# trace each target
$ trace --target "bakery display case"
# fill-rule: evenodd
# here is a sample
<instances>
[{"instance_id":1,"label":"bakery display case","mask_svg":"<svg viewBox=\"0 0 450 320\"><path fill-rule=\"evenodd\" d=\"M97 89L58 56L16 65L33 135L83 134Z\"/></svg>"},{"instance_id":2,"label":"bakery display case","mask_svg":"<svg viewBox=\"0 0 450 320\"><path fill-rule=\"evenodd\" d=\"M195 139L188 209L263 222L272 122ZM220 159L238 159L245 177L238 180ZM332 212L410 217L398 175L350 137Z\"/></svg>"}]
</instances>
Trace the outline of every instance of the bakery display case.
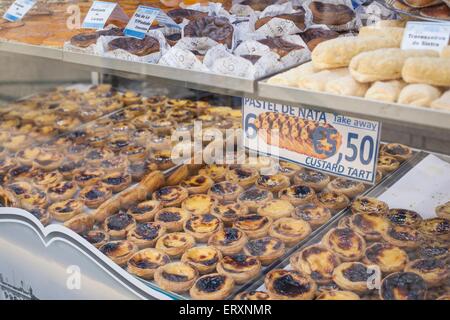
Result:
<instances>
[{"instance_id":1,"label":"bakery display case","mask_svg":"<svg viewBox=\"0 0 450 320\"><path fill-rule=\"evenodd\" d=\"M406 28L395 12L380 11L374 24L366 15L381 4L371 1L357 8L347 0L276 1L224 1L167 5L156 1L119 1L100 29L84 29L80 26L94 2L90 1L39 1L20 21L0 21L0 56L8 59L1 82L28 89L29 95L0 86L0 299L99 299L248 300L449 299L450 173L450 146L432 152L383 137L384 122L444 133L443 140L449 143L450 126L448 46L441 51L402 49L401 44ZM256 153L241 140L248 139L250 127L260 135L277 127L281 141L263 139L268 143L324 163L337 156L336 168L357 159L373 168L366 180L337 169L335 173L267 152ZM140 6L151 6L159 16L149 22L143 38L128 36L129 20ZM374 132L358 146L351 144L357 133L343 134L330 116ZM247 102L268 108L249 122ZM40 68L20 69L23 60ZM23 267L31 263L36 267L33 273ZM293 112L305 109L303 118ZM77 28L68 27L77 18ZM5 13L10 4L0 7ZM350 157L345 148L355 151Z\"/></svg>"}]
</instances>

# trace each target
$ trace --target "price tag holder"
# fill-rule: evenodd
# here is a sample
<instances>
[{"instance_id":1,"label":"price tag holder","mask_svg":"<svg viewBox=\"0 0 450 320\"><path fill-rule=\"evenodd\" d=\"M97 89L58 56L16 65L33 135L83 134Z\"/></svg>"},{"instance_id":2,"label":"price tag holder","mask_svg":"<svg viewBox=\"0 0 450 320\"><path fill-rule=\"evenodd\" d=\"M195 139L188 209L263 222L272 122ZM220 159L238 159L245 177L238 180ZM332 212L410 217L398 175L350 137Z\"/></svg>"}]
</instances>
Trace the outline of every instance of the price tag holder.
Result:
<instances>
[{"instance_id":1,"label":"price tag holder","mask_svg":"<svg viewBox=\"0 0 450 320\"><path fill-rule=\"evenodd\" d=\"M243 98L243 141L245 149L296 163L302 166L361 182L374 184L376 179L376 170L381 129L381 123L337 114L319 111L307 106L299 107Z\"/></svg>"},{"instance_id":2,"label":"price tag holder","mask_svg":"<svg viewBox=\"0 0 450 320\"><path fill-rule=\"evenodd\" d=\"M412 49L433 50L441 52L444 47L448 45L450 37L450 23L430 22L425 22L411 21L407 23L402 41L401 49L405 50Z\"/></svg>"},{"instance_id":3,"label":"price tag holder","mask_svg":"<svg viewBox=\"0 0 450 320\"><path fill-rule=\"evenodd\" d=\"M139 6L133 16L128 23L123 33L128 36L133 37L140 39L143 39L150 28L153 22L159 14L160 10L156 8L149 7L143 6Z\"/></svg>"},{"instance_id":4,"label":"price tag holder","mask_svg":"<svg viewBox=\"0 0 450 320\"><path fill-rule=\"evenodd\" d=\"M117 3L98 1L94 1L87 14L82 24L82 28L93 29L104 29L106 23L109 18L117 6Z\"/></svg>"},{"instance_id":5,"label":"price tag holder","mask_svg":"<svg viewBox=\"0 0 450 320\"><path fill-rule=\"evenodd\" d=\"M21 20L36 3L36 0L16 0L9 8L5 13L3 16L4 19L13 22Z\"/></svg>"}]
</instances>

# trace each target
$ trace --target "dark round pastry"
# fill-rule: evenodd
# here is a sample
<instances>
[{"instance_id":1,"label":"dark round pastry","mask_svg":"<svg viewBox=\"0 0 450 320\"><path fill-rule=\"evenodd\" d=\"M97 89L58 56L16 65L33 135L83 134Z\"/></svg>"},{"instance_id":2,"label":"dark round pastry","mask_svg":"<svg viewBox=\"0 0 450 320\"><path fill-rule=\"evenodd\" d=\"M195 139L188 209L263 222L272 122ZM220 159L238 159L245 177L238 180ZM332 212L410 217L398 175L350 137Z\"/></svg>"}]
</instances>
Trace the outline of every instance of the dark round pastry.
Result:
<instances>
[{"instance_id":1,"label":"dark round pastry","mask_svg":"<svg viewBox=\"0 0 450 320\"><path fill-rule=\"evenodd\" d=\"M347 208L350 203L349 199L346 195L334 192L324 191L317 195L317 199L321 205L322 205L330 210L334 214L346 208Z\"/></svg>"},{"instance_id":2,"label":"dark round pastry","mask_svg":"<svg viewBox=\"0 0 450 320\"><path fill-rule=\"evenodd\" d=\"M284 189L279 192L279 198L290 201L294 206L301 205L313 201L316 197L314 189L310 187L301 185L295 185Z\"/></svg>"},{"instance_id":3,"label":"dark round pastry","mask_svg":"<svg viewBox=\"0 0 450 320\"><path fill-rule=\"evenodd\" d=\"M390 224L385 218L381 216L364 213L357 213L352 216L350 220L350 226L359 234L369 241L377 241L381 239L383 233L385 233L388 228Z\"/></svg>"},{"instance_id":4,"label":"dark round pastry","mask_svg":"<svg viewBox=\"0 0 450 320\"><path fill-rule=\"evenodd\" d=\"M416 227L421 223L422 219L421 215L414 211L405 209L390 209L386 216L387 219L392 223L398 225L405 226Z\"/></svg>"},{"instance_id":5,"label":"dark round pastry","mask_svg":"<svg viewBox=\"0 0 450 320\"><path fill-rule=\"evenodd\" d=\"M353 20L355 16L355 12L348 6L343 4L339 4L327 3L319 1L312 1L309 5L309 9L311 10L313 17L313 24L323 24L327 25L336 26L343 25Z\"/></svg>"},{"instance_id":6,"label":"dark round pastry","mask_svg":"<svg viewBox=\"0 0 450 320\"><path fill-rule=\"evenodd\" d=\"M162 266L170 263L170 259L168 255L158 249L148 248L137 252L128 260L127 267L127 271L134 275L147 280L152 280L157 269Z\"/></svg>"},{"instance_id":7,"label":"dark round pastry","mask_svg":"<svg viewBox=\"0 0 450 320\"><path fill-rule=\"evenodd\" d=\"M431 239L435 239L435 238L448 241L450 238L450 220L442 218L433 218L431 219L422 220L419 226L418 225L418 230L426 237Z\"/></svg>"},{"instance_id":8,"label":"dark round pastry","mask_svg":"<svg viewBox=\"0 0 450 320\"><path fill-rule=\"evenodd\" d=\"M104 230L113 238L125 238L128 232L136 227L136 222L132 216L124 212L120 212L107 218L104 223Z\"/></svg>"},{"instance_id":9,"label":"dark round pastry","mask_svg":"<svg viewBox=\"0 0 450 320\"><path fill-rule=\"evenodd\" d=\"M422 242L417 250L417 253L420 258L427 259L431 258L440 259L445 259L449 257L450 257L450 249L448 245L444 242L433 240L428 240L423 242Z\"/></svg>"},{"instance_id":10,"label":"dark round pastry","mask_svg":"<svg viewBox=\"0 0 450 320\"><path fill-rule=\"evenodd\" d=\"M214 274L208 274L210 275L205 275L197 279L197 280L190 290L190 294L193 299L198 300L222 300L227 298L231 293L234 287L234 282L232 278L226 275Z\"/></svg>"},{"instance_id":11,"label":"dark round pastry","mask_svg":"<svg viewBox=\"0 0 450 320\"><path fill-rule=\"evenodd\" d=\"M268 231L273 220L269 217L262 216L255 214L249 214L251 215L246 215L238 217L232 226L238 229L245 233L250 239L256 239L267 235Z\"/></svg>"},{"instance_id":12,"label":"dark round pastry","mask_svg":"<svg viewBox=\"0 0 450 320\"><path fill-rule=\"evenodd\" d=\"M42 208L35 208L31 210L28 211L34 216L45 226L49 224L51 220L51 217L48 211ZM0 201L0 208L1 206L1 199ZM1 196L1 190L0 192L0 198Z\"/></svg>"},{"instance_id":13,"label":"dark round pastry","mask_svg":"<svg viewBox=\"0 0 450 320\"><path fill-rule=\"evenodd\" d=\"M238 284L244 284L253 279L258 275L261 269L261 264L259 260L255 257L242 254L238 254L236 255L226 256L218 263L217 268L217 272L231 277Z\"/></svg>"},{"instance_id":14,"label":"dark round pastry","mask_svg":"<svg viewBox=\"0 0 450 320\"><path fill-rule=\"evenodd\" d=\"M410 262L405 268L405 272L412 272L417 274L421 276L426 282L429 287L434 287L442 285L449 275L448 264L442 259L429 258L431 259L418 259Z\"/></svg>"},{"instance_id":15,"label":"dark round pastry","mask_svg":"<svg viewBox=\"0 0 450 320\"><path fill-rule=\"evenodd\" d=\"M306 221L314 228L318 227L326 223L330 219L332 215L330 209L325 207L320 204L313 203L309 203L296 207L294 212L292 214L292 218L300 219Z\"/></svg>"},{"instance_id":16,"label":"dark round pastry","mask_svg":"<svg viewBox=\"0 0 450 320\"><path fill-rule=\"evenodd\" d=\"M234 28L227 18L219 17L205 16L189 22L184 29L184 36L187 37L196 38L207 37L221 44L225 44L228 48L232 48Z\"/></svg>"},{"instance_id":17,"label":"dark round pastry","mask_svg":"<svg viewBox=\"0 0 450 320\"><path fill-rule=\"evenodd\" d=\"M371 275L371 273L367 265L359 262L345 262L336 267L333 273L333 280L338 286L344 290L354 291L359 292L364 292L369 290L368 285L368 281Z\"/></svg>"},{"instance_id":18,"label":"dark round pastry","mask_svg":"<svg viewBox=\"0 0 450 320\"><path fill-rule=\"evenodd\" d=\"M257 239L249 241L244 247L244 252L249 255L257 257L261 261L262 265L268 265L284 255L285 251L284 243L280 240L272 237L265 237L263 238Z\"/></svg>"},{"instance_id":19,"label":"dark round pastry","mask_svg":"<svg viewBox=\"0 0 450 320\"><path fill-rule=\"evenodd\" d=\"M291 42L285 40L281 37L270 37L272 38L267 38L259 40L257 41L267 46L274 52L280 56L282 58L291 53L292 51L305 49L304 48L304 47Z\"/></svg>"},{"instance_id":20,"label":"dark round pastry","mask_svg":"<svg viewBox=\"0 0 450 320\"><path fill-rule=\"evenodd\" d=\"M298 173L294 176L294 180L295 184L304 185L312 188L317 192L319 192L323 190L327 186L330 181L330 177L327 175L318 171L308 169L304 169Z\"/></svg>"},{"instance_id":21,"label":"dark round pastry","mask_svg":"<svg viewBox=\"0 0 450 320\"><path fill-rule=\"evenodd\" d=\"M83 238L93 245L97 248L99 248L108 242L109 242L110 239L109 234L102 230L92 230L83 235Z\"/></svg>"},{"instance_id":22,"label":"dark round pastry","mask_svg":"<svg viewBox=\"0 0 450 320\"><path fill-rule=\"evenodd\" d=\"M311 300L314 298L317 288L316 283L308 276L297 271L291 271L279 269L274 269L267 274L265 278L265 285L271 298L277 300Z\"/></svg>"},{"instance_id":23,"label":"dark round pastry","mask_svg":"<svg viewBox=\"0 0 450 320\"><path fill-rule=\"evenodd\" d=\"M399 161L402 162L411 158L413 154L412 149L404 145L396 143L391 143L382 146L380 154L384 155L391 156L395 158Z\"/></svg>"},{"instance_id":24,"label":"dark round pastry","mask_svg":"<svg viewBox=\"0 0 450 320\"><path fill-rule=\"evenodd\" d=\"M245 233L240 230L236 228L225 228L215 233L210 237L208 241L208 245L213 246L220 250L224 255L233 255L239 253L247 242L247 237Z\"/></svg>"},{"instance_id":25,"label":"dark round pastry","mask_svg":"<svg viewBox=\"0 0 450 320\"><path fill-rule=\"evenodd\" d=\"M184 222L184 226L183 227L185 232L192 235L198 242L207 242L211 235L218 231L222 228L222 223L220 219L213 215L209 214L205 214L203 215L195 215L190 218Z\"/></svg>"},{"instance_id":26,"label":"dark round pastry","mask_svg":"<svg viewBox=\"0 0 450 320\"><path fill-rule=\"evenodd\" d=\"M126 51L134 55L139 56L145 56L150 54L155 53L160 51L160 46L159 41L155 38L148 36L147 35L144 39L140 39L128 37L123 37L117 38L113 40L108 43L108 50L113 51L111 50L121 49Z\"/></svg>"},{"instance_id":27,"label":"dark round pastry","mask_svg":"<svg viewBox=\"0 0 450 320\"><path fill-rule=\"evenodd\" d=\"M419 246L422 239L422 234L414 228L407 226L391 225L382 236L385 241L399 247L409 249L414 249Z\"/></svg>"},{"instance_id":28,"label":"dark round pastry","mask_svg":"<svg viewBox=\"0 0 450 320\"><path fill-rule=\"evenodd\" d=\"M357 197L353 202L351 206L351 209L353 213L363 213L373 215L384 215L388 212L389 208L387 204L386 203L375 198L365 197Z\"/></svg>"},{"instance_id":29,"label":"dark round pastry","mask_svg":"<svg viewBox=\"0 0 450 320\"><path fill-rule=\"evenodd\" d=\"M352 261L360 259L363 256L366 249L366 243L363 237L350 228L333 228L323 237L322 242L323 245L334 252L338 257L344 261Z\"/></svg>"},{"instance_id":30,"label":"dark round pastry","mask_svg":"<svg viewBox=\"0 0 450 320\"><path fill-rule=\"evenodd\" d=\"M188 9L180 8L176 8L178 9L173 9L167 12L167 15L173 19L177 24L181 24L182 23L184 19L186 19L190 21L193 21L202 17L204 17L208 15L208 13L200 11Z\"/></svg>"},{"instance_id":31,"label":"dark round pastry","mask_svg":"<svg viewBox=\"0 0 450 320\"><path fill-rule=\"evenodd\" d=\"M198 270L200 274L207 274L215 272L217 263L222 259L222 255L220 251L216 248L212 246L201 246L191 248L184 252L180 261L188 263L194 267Z\"/></svg>"},{"instance_id":32,"label":"dark round pastry","mask_svg":"<svg viewBox=\"0 0 450 320\"><path fill-rule=\"evenodd\" d=\"M240 204L247 207L251 212L256 212L258 208L262 206L269 201L273 199L273 194L269 191L261 189L258 189L254 188L256 189L251 189L247 190L240 194L237 200L239 204Z\"/></svg>"},{"instance_id":33,"label":"dark round pastry","mask_svg":"<svg viewBox=\"0 0 450 320\"><path fill-rule=\"evenodd\" d=\"M410 272L397 272L389 275L382 280L380 291L380 295L381 299L386 300L424 300L426 296L427 291L427 287L426 283L422 277L414 273Z\"/></svg>"},{"instance_id":34,"label":"dark round pastry","mask_svg":"<svg viewBox=\"0 0 450 320\"><path fill-rule=\"evenodd\" d=\"M403 271L405 267L409 260L406 252L402 249L393 245L386 243L374 243L366 249L365 253L364 262L370 265L374 264L379 266L382 272L389 273Z\"/></svg>"},{"instance_id":35,"label":"dark round pastry","mask_svg":"<svg viewBox=\"0 0 450 320\"><path fill-rule=\"evenodd\" d=\"M309 28L300 34L301 37L311 51L313 51L316 46L320 43L324 41L336 38L340 35L336 32L328 29L322 28Z\"/></svg>"},{"instance_id":36,"label":"dark round pastry","mask_svg":"<svg viewBox=\"0 0 450 320\"><path fill-rule=\"evenodd\" d=\"M158 239L166 232L166 228L160 223L156 222L147 222L143 223L139 223L132 229L127 233L127 239L133 242L141 249L152 247L154 247Z\"/></svg>"},{"instance_id":37,"label":"dark round pastry","mask_svg":"<svg viewBox=\"0 0 450 320\"><path fill-rule=\"evenodd\" d=\"M130 241L111 241L101 246L99 250L108 257L120 266L125 266L130 258L138 251L138 247L134 243Z\"/></svg>"}]
</instances>

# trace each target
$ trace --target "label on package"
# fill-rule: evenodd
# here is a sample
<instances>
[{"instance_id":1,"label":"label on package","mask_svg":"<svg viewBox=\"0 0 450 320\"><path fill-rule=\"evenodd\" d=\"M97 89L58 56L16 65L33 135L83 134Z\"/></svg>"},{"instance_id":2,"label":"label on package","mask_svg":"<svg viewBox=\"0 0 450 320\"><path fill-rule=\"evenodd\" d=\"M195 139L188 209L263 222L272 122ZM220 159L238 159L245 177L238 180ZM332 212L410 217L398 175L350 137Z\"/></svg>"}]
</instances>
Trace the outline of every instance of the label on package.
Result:
<instances>
[{"instance_id":1,"label":"label on package","mask_svg":"<svg viewBox=\"0 0 450 320\"><path fill-rule=\"evenodd\" d=\"M150 28L153 22L158 15L160 10L155 8L143 6L139 6L133 16L128 23L123 33L128 36L133 37L140 39L143 39Z\"/></svg>"},{"instance_id":2,"label":"label on package","mask_svg":"<svg viewBox=\"0 0 450 320\"><path fill-rule=\"evenodd\" d=\"M87 14L82 24L82 28L93 29L104 29L106 23L109 18L115 9L116 9L117 3L98 1L94 1Z\"/></svg>"},{"instance_id":3,"label":"label on package","mask_svg":"<svg viewBox=\"0 0 450 320\"><path fill-rule=\"evenodd\" d=\"M36 3L36 0L16 0L8 9L3 16L4 19L13 22L21 20L27 13Z\"/></svg>"},{"instance_id":4,"label":"label on package","mask_svg":"<svg viewBox=\"0 0 450 320\"><path fill-rule=\"evenodd\" d=\"M421 22L411 21L407 23L403 37L401 48L404 50L412 49L427 50L434 50L440 52L444 47L448 45L450 37L450 23L430 22Z\"/></svg>"}]
</instances>

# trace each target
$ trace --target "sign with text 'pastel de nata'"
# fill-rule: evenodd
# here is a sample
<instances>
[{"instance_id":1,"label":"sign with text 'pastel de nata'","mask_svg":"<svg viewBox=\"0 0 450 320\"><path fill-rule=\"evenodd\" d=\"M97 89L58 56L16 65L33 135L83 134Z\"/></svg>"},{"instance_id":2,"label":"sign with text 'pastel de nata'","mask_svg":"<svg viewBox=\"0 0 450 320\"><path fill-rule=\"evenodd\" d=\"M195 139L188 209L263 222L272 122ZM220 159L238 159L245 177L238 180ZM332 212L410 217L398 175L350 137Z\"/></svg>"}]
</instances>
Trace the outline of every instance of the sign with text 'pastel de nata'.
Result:
<instances>
[{"instance_id":1,"label":"sign with text 'pastel de nata'","mask_svg":"<svg viewBox=\"0 0 450 320\"><path fill-rule=\"evenodd\" d=\"M381 123L332 113L322 112L306 106L299 107L243 98L243 139L244 145L248 150L294 162L305 167L325 172L334 175L367 183L375 183L378 152L381 128Z\"/></svg>"},{"instance_id":2,"label":"sign with text 'pastel de nata'","mask_svg":"<svg viewBox=\"0 0 450 320\"><path fill-rule=\"evenodd\" d=\"M82 24L82 28L91 29L104 29L106 23L113 12L118 8L121 9L117 4L112 2L94 1L87 14Z\"/></svg>"},{"instance_id":3,"label":"sign with text 'pastel de nata'","mask_svg":"<svg viewBox=\"0 0 450 320\"><path fill-rule=\"evenodd\" d=\"M36 0L16 0L8 9L3 16L4 19L9 21L12 22L21 20L27 13L36 3Z\"/></svg>"},{"instance_id":4,"label":"sign with text 'pastel de nata'","mask_svg":"<svg viewBox=\"0 0 450 320\"><path fill-rule=\"evenodd\" d=\"M434 50L440 52L443 48L449 44L450 34L450 23L430 22L425 22L411 21L407 23L403 37L401 48L404 50L412 49L425 50Z\"/></svg>"}]
</instances>

